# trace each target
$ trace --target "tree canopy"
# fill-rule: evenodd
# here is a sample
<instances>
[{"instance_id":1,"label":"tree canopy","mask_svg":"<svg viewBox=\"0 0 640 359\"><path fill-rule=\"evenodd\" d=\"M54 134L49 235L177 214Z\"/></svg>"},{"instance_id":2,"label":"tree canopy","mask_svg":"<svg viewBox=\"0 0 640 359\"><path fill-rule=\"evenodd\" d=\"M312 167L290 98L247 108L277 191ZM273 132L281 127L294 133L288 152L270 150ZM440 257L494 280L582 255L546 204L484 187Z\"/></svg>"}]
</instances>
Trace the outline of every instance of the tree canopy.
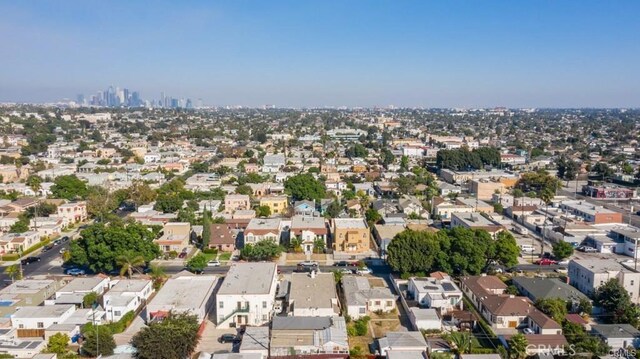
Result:
<instances>
[{"instance_id":1,"label":"tree canopy","mask_svg":"<svg viewBox=\"0 0 640 359\"><path fill-rule=\"evenodd\" d=\"M297 201L302 200L319 200L325 198L326 193L324 185L311 174L307 173L302 173L288 178L285 183L285 189L288 194L292 196L293 200Z\"/></svg>"},{"instance_id":2,"label":"tree canopy","mask_svg":"<svg viewBox=\"0 0 640 359\"><path fill-rule=\"evenodd\" d=\"M153 226L151 231L144 225L133 222L123 223L115 222L108 225L101 223L95 224L82 231L80 239L71 242L71 262L81 266L87 266L95 272L107 272L118 268L117 261L118 257L132 252L143 257L148 262L160 255L160 249L153 241L161 228Z\"/></svg>"},{"instance_id":3,"label":"tree canopy","mask_svg":"<svg viewBox=\"0 0 640 359\"><path fill-rule=\"evenodd\" d=\"M611 323L628 323L636 327L639 323L640 313L638 308L632 302L629 294L616 278L612 278L597 288L594 294L594 305L602 308L604 312L611 314L605 318Z\"/></svg>"},{"instance_id":4,"label":"tree canopy","mask_svg":"<svg viewBox=\"0 0 640 359\"><path fill-rule=\"evenodd\" d=\"M171 313L168 317L161 321L152 323L147 327L143 328L132 337L131 344L137 349L137 358L142 359L163 359L188 358L195 350L200 340L200 336L198 332L199 326L197 317L193 315Z\"/></svg>"},{"instance_id":5,"label":"tree canopy","mask_svg":"<svg viewBox=\"0 0 640 359\"><path fill-rule=\"evenodd\" d=\"M553 245L553 254L556 259L561 260L562 260L569 257L573 254L574 249L572 245L569 243L561 240Z\"/></svg>"},{"instance_id":6,"label":"tree canopy","mask_svg":"<svg viewBox=\"0 0 640 359\"><path fill-rule=\"evenodd\" d=\"M495 166L499 164L501 160L499 149L492 147L483 147L475 149L471 151L468 148L464 147L459 149L453 149L449 150L443 149L439 150L436 157L436 165L442 168L457 170L481 169L486 165L490 165Z\"/></svg>"},{"instance_id":7,"label":"tree canopy","mask_svg":"<svg viewBox=\"0 0 640 359\"><path fill-rule=\"evenodd\" d=\"M200 253L198 253L187 261L186 266L187 269L192 272L197 273L201 273L207 266L207 258L204 254Z\"/></svg>"},{"instance_id":8,"label":"tree canopy","mask_svg":"<svg viewBox=\"0 0 640 359\"><path fill-rule=\"evenodd\" d=\"M408 229L396 235L387 248L389 263L394 270L403 273L426 273L440 270L451 273L460 274L480 274L489 262L494 260L506 266L510 266L517 262L518 249L513 238L510 234L500 235L497 241L493 240L486 230L476 230L457 227L449 230L442 230L436 233L427 231L415 231Z\"/></svg>"},{"instance_id":9,"label":"tree canopy","mask_svg":"<svg viewBox=\"0 0 640 359\"><path fill-rule=\"evenodd\" d=\"M56 198L61 198L69 200L74 200L79 199L86 198L88 191L87 187L84 181L83 181L74 175L62 175L64 176L59 176L54 180L54 184L51 188L52 196Z\"/></svg>"},{"instance_id":10,"label":"tree canopy","mask_svg":"<svg viewBox=\"0 0 640 359\"><path fill-rule=\"evenodd\" d=\"M268 240L264 240L254 244L246 244L241 251L241 257L246 260L251 261L256 261L269 260L273 259L277 257L282 253L283 249L280 245Z\"/></svg>"}]
</instances>

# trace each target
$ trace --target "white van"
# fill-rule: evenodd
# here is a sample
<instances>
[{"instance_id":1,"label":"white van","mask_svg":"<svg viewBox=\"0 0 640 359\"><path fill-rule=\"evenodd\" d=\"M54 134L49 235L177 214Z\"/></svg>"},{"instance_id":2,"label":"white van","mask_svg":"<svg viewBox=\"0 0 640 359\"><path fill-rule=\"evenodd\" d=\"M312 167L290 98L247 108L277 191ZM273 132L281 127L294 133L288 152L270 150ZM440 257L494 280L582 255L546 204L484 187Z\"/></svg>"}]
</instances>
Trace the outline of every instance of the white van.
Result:
<instances>
[{"instance_id":1,"label":"white van","mask_svg":"<svg viewBox=\"0 0 640 359\"><path fill-rule=\"evenodd\" d=\"M533 253L535 250L534 246L527 244L523 244L519 246L522 252L531 253Z\"/></svg>"}]
</instances>

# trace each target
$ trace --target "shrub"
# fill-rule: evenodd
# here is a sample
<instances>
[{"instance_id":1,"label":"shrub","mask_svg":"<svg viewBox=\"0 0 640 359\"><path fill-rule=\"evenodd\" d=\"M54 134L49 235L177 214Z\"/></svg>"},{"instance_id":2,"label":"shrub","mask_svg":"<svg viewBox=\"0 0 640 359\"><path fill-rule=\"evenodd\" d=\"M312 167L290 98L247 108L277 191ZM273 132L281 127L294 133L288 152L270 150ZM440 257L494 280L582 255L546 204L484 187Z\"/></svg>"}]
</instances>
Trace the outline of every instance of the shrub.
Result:
<instances>
[{"instance_id":1,"label":"shrub","mask_svg":"<svg viewBox=\"0 0 640 359\"><path fill-rule=\"evenodd\" d=\"M203 250L202 248L202 253L207 254L217 254L217 249L213 248L204 248Z\"/></svg>"},{"instance_id":2,"label":"shrub","mask_svg":"<svg viewBox=\"0 0 640 359\"><path fill-rule=\"evenodd\" d=\"M169 259L173 259L177 258L178 254L177 251L172 251L168 252L168 257Z\"/></svg>"}]
</instances>

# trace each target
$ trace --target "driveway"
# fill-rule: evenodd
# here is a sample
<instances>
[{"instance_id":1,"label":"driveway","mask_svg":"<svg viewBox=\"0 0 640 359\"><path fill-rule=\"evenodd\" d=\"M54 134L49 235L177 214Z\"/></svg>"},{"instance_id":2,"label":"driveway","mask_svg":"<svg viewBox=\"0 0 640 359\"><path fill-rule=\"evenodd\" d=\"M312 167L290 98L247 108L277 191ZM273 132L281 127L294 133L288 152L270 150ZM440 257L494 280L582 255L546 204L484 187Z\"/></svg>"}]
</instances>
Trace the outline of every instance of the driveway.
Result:
<instances>
[{"instance_id":1,"label":"driveway","mask_svg":"<svg viewBox=\"0 0 640 359\"><path fill-rule=\"evenodd\" d=\"M214 323L207 319L204 330L201 336L201 339L197 348L196 347L196 352L205 352L213 354L216 353L225 353L234 352L233 348L233 344L229 343L219 343L218 338L223 334L237 334L235 328L217 329Z\"/></svg>"}]
</instances>

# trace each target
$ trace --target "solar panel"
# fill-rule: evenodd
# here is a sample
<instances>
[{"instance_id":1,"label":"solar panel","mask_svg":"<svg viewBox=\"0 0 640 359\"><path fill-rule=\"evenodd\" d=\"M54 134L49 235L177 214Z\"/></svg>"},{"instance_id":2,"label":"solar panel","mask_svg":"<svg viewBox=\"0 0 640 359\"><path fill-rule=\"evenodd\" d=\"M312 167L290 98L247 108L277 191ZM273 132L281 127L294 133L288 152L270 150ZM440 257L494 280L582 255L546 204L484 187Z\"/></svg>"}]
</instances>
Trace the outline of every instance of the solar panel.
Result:
<instances>
[{"instance_id":1,"label":"solar panel","mask_svg":"<svg viewBox=\"0 0 640 359\"><path fill-rule=\"evenodd\" d=\"M457 291L455 287L454 287L452 283L448 283L446 282L441 284L444 290L448 292L453 291Z\"/></svg>"}]
</instances>

